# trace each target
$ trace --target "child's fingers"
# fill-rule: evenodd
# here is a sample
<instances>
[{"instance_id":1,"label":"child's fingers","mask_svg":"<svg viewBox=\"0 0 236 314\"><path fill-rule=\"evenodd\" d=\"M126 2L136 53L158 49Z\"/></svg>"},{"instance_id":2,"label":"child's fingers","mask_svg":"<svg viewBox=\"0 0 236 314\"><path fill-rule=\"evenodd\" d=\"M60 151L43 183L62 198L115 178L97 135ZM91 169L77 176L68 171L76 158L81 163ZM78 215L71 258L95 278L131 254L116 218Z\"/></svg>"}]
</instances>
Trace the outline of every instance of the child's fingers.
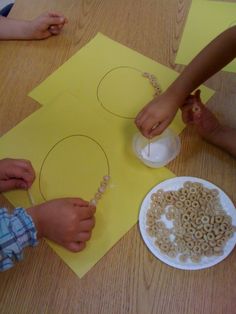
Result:
<instances>
[{"instance_id":1,"label":"child's fingers","mask_svg":"<svg viewBox=\"0 0 236 314\"><path fill-rule=\"evenodd\" d=\"M48 30L49 30L49 32L53 35L58 35L60 33L61 29L60 30L59 26L53 26L55 25L51 26L50 26Z\"/></svg>"},{"instance_id":2,"label":"child's fingers","mask_svg":"<svg viewBox=\"0 0 236 314\"><path fill-rule=\"evenodd\" d=\"M63 14L62 14L58 12L54 12L56 11L52 12L48 12L47 15L51 17L63 17Z\"/></svg>"},{"instance_id":3,"label":"child's fingers","mask_svg":"<svg viewBox=\"0 0 236 314\"><path fill-rule=\"evenodd\" d=\"M197 124L201 120L202 114L202 109L197 105L198 110L197 111L195 107L194 109L194 105L187 105L182 108L182 118L184 123L189 124Z\"/></svg>"},{"instance_id":4,"label":"child's fingers","mask_svg":"<svg viewBox=\"0 0 236 314\"><path fill-rule=\"evenodd\" d=\"M30 184L31 185L35 178L35 174L34 171L30 171L30 172L26 169L20 168L22 167L14 166L7 172L7 175L9 179L18 179L25 182L29 188Z\"/></svg>"},{"instance_id":5,"label":"child's fingers","mask_svg":"<svg viewBox=\"0 0 236 314\"><path fill-rule=\"evenodd\" d=\"M64 23L68 23L68 19L62 14L57 12L50 12L46 14L48 15L46 16L53 17L63 17L64 19Z\"/></svg>"},{"instance_id":6,"label":"child's fingers","mask_svg":"<svg viewBox=\"0 0 236 314\"><path fill-rule=\"evenodd\" d=\"M163 131L165 127L163 125L163 129L162 126L163 124L159 122L157 122L157 119L146 112L143 113L143 114L138 120L136 124L138 127L140 131L145 137L150 138L156 135L158 135Z\"/></svg>"},{"instance_id":7,"label":"child's fingers","mask_svg":"<svg viewBox=\"0 0 236 314\"><path fill-rule=\"evenodd\" d=\"M192 107L193 116L193 120L194 122L200 119L202 115L202 109L200 107L196 106L193 108Z\"/></svg>"},{"instance_id":8,"label":"child's fingers","mask_svg":"<svg viewBox=\"0 0 236 314\"><path fill-rule=\"evenodd\" d=\"M192 106L193 108L192 104L187 104L185 105L181 108L182 112L182 117L183 121L185 124L189 124L193 123L193 115Z\"/></svg>"},{"instance_id":9,"label":"child's fingers","mask_svg":"<svg viewBox=\"0 0 236 314\"><path fill-rule=\"evenodd\" d=\"M194 95L190 95L185 99L184 103L181 108L186 105L192 105L198 102L198 98Z\"/></svg>"},{"instance_id":10,"label":"child's fingers","mask_svg":"<svg viewBox=\"0 0 236 314\"><path fill-rule=\"evenodd\" d=\"M27 189L28 187L27 183L19 179L8 179L10 180L0 181L0 191L3 192L11 190L20 189Z\"/></svg>"},{"instance_id":11,"label":"child's fingers","mask_svg":"<svg viewBox=\"0 0 236 314\"><path fill-rule=\"evenodd\" d=\"M191 101L193 105L196 105L200 107L204 106L202 104L202 103L200 95L201 91L202 90L197 89L199 90L195 91L194 95L191 95Z\"/></svg>"},{"instance_id":12,"label":"child's fingers","mask_svg":"<svg viewBox=\"0 0 236 314\"><path fill-rule=\"evenodd\" d=\"M93 216L92 218L84 220L82 220L79 224L79 228L82 233L82 231L86 232L86 231L88 232L92 230L94 228L95 224L95 219Z\"/></svg>"},{"instance_id":13,"label":"child's fingers","mask_svg":"<svg viewBox=\"0 0 236 314\"><path fill-rule=\"evenodd\" d=\"M196 100L195 101L194 97L188 97L185 101L183 105L182 106L182 107L188 105L193 105Z\"/></svg>"},{"instance_id":14,"label":"child's fingers","mask_svg":"<svg viewBox=\"0 0 236 314\"><path fill-rule=\"evenodd\" d=\"M95 207L90 205L91 206L83 207L78 207L79 214L79 218L82 222L82 220L86 220L91 218L92 219L96 211L96 208Z\"/></svg>"},{"instance_id":15,"label":"child's fingers","mask_svg":"<svg viewBox=\"0 0 236 314\"><path fill-rule=\"evenodd\" d=\"M195 91L194 95L199 103L200 101L201 103L200 93L201 95L201 90L199 89Z\"/></svg>"},{"instance_id":16,"label":"child's fingers","mask_svg":"<svg viewBox=\"0 0 236 314\"><path fill-rule=\"evenodd\" d=\"M135 119L135 123L138 129L139 128L141 130L143 126L144 121L148 118L148 115L146 111L146 108L143 108L136 117Z\"/></svg>"},{"instance_id":17,"label":"child's fingers","mask_svg":"<svg viewBox=\"0 0 236 314\"><path fill-rule=\"evenodd\" d=\"M68 243L62 244L65 248L73 252L79 252L83 250L86 246L86 242L72 242Z\"/></svg>"},{"instance_id":18,"label":"child's fingers","mask_svg":"<svg viewBox=\"0 0 236 314\"><path fill-rule=\"evenodd\" d=\"M62 27L63 25L68 23L68 19L62 14L57 12L50 12L45 15L48 17L53 18L57 18L61 19Z\"/></svg>"},{"instance_id":19,"label":"child's fingers","mask_svg":"<svg viewBox=\"0 0 236 314\"><path fill-rule=\"evenodd\" d=\"M70 198L71 203L75 206L78 206L79 208L82 207L88 208L89 206L89 202L84 200L80 198Z\"/></svg>"},{"instance_id":20,"label":"child's fingers","mask_svg":"<svg viewBox=\"0 0 236 314\"><path fill-rule=\"evenodd\" d=\"M68 20L63 14L54 12L54 13L51 12L47 14L48 17L55 18L59 18L63 19L63 24L66 23L68 23Z\"/></svg>"},{"instance_id":21,"label":"child's fingers","mask_svg":"<svg viewBox=\"0 0 236 314\"><path fill-rule=\"evenodd\" d=\"M135 119L135 122L138 128L140 125L141 125L145 110L146 110L146 107L144 107L137 115Z\"/></svg>"},{"instance_id":22,"label":"child's fingers","mask_svg":"<svg viewBox=\"0 0 236 314\"><path fill-rule=\"evenodd\" d=\"M19 168L20 171L20 168L22 172L28 173L33 177L35 177L35 172L32 165L30 161L22 159L12 159L12 169L13 167L15 168Z\"/></svg>"},{"instance_id":23,"label":"child's fingers","mask_svg":"<svg viewBox=\"0 0 236 314\"><path fill-rule=\"evenodd\" d=\"M64 26L65 21L65 17L53 17L47 16L49 17L45 17L45 22L48 26L57 25L63 24Z\"/></svg>"},{"instance_id":24,"label":"child's fingers","mask_svg":"<svg viewBox=\"0 0 236 314\"><path fill-rule=\"evenodd\" d=\"M185 124L189 124L193 123L193 116L191 112L192 111L186 110L182 112L182 117L183 121Z\"/></svg>"},{"instance_id":25,"label":"child's fingers","mask_svg":"<svg viewBox=\"0 0 236 314\"><path fill-rule=\"evenodd\" d=\"M149 133L149 137L152 138L156 136L161 134L168 126L169 125L169 121L167 120L166 120L162 122L153 126Z\"/></svg>"},{"instance_id":26,"label":"child's fingers","mask_svg":"<svg viewBox=\"0 0 236 314\"><path fill-rule=\"evenodd\" d=\"M192 96L192 94L188 96L185 100L185 101L182 107L186 105L191 105L197 103L201 103L201 99L200 96L201 90L198 89Z\"/></svg>"},{"instance_id":27,"label":"child's fingers","mask_svg":"<svg viewBox=\"0 0 236 314\"><path fill-rule=\"evenodd\" d=\"M85 242L89 240L90 240L92 233L91 231L87 232L80 232L77 237L76 241L81 242Z\"/></svg>"}]
</instances>

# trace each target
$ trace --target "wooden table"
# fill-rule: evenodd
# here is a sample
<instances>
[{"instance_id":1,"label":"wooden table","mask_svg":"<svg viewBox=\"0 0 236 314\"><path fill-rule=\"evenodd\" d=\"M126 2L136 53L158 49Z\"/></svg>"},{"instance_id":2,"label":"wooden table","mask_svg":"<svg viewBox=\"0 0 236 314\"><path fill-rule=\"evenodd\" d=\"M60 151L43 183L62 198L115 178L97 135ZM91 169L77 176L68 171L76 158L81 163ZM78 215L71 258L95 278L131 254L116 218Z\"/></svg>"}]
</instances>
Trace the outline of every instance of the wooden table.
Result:
<instances>
[{"instance_id":1,"label":"wooden table","mask_svg":"<svg viewBox=\"0 0 236 314\"><path fill-rule=\"evenodd\" d=\"M142 241L136 225L106 255L83 279L79 279L43 241L36 249L26 249L24 262L19 263L12 269L0 275L0 313L40 313L124 314L128 313L137 314L165 313L180 314L217 314L221 313L230 314L236 313L236 250L223 262L209 269L198 271L182 271L169 267L153 257ZM190 5L191 0L39 0L17 0L10 16L15 18L30 19L45 11L53 9L63 12L69 19L69 23L60 36L43 41L23 42L25 41L0 42L0 133L4 134L27 116L39 108L39 104L27 96L28 92L40 83L94 36L97 32L101 32L113 39L161 63L174 68L174 60ZM235 160L224 152L200 139L192 129L186 129L182 135L182 153L169 167L178 176L186 175L199 177L211 181L222 188L236 204L236 185ZM216 94L209 103L209 107L219 114L221 120L236 127L235 85L236 75L221 72L209 81L207 85L216 89ZM1 205L6 205L7 201L1 196Z\"/></svg>"}]
</instances>

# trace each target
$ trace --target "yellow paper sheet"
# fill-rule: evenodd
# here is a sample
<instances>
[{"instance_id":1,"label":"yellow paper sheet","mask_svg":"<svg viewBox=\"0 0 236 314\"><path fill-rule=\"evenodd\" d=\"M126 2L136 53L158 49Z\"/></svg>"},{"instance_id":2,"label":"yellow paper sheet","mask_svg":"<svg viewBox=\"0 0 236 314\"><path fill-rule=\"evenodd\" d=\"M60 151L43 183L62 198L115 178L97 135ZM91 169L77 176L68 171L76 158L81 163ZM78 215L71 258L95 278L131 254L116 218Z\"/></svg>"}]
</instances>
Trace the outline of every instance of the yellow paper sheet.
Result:
<instances>
[{"instance_id":1,"label":"yellow paper sheet","mask_svg":"<svg viewBox=\"0 0 236 314\"><path fill-rule=\"evenodd\" d=\"M30 94L45 106L30 116L0 139L0 157L25 158L31 160L38 176L31 190L33 197L37 203L57 197L72 196L76 195L86 199L91 199L99 186L102 176L108 172L107 159L109 162L110 174L112 178L110 186L97 208L96 219L96 225L93 236L86 249L80 253L71 253L54 244L50 244L57 253L72 269L81 278L137 221L139 207L146 193L157 183L174 176L167 168L151 169L143 165L134 155L132 151L132 138L137 131L134 125L133 118L146 102L152 99L154 91L149 82L143 77L141 72L145 71L155 74L164 90L177 76L177 73L99 34L98 36L77 53L37 88ZM8 198L15 206L30 206L27 193L23 191L15 191L6 194ZM178 133L185 127L179 116L173 122L171 127ZM203 86L202 92L205 102L209 99L213 92Z\"/></svg>"},{"instance_id":2,"label":"yellow paper sheet","mask_svg":"<svg viewBox=\"0 0 236 314\"><path fill-rule=\"evenodd\" d=\"M195 56L215 38L221 33L230 27L236 25L236 3L210 1L197 0L193 1L190 9L185 27L178 52L176 58L175 63L187 65ZM236 72L236 59L235 59L223 69L226 71Z\"/></svg>"},{"instance_id":3,"label":"yellow paper sheet","mask_svg":"<svg viewBox=\"0 0 236 314\"><path fill-rule=\"evenodd\" d=\"M72 269L81 278L122 236L137 222L139 207L145 195L152 186L175 175L166 168L158 169L150 169L143 165L135 156L132 151L132 136L136 132L133 122L129 120L121 120L95 106L87 106L78 103L77 99L69 94L63 94L49 106L45 106L27 118L0 139L0 158L8 157L30 159L37 174L36 180L32 187L31 192L36 203L42 202L44 196L47 200L59 197L72 196L79 196L85 199L91 199L99 186L103 175L107 174L107 166L106 155L109 163L111 179L109 187L97 208L96 217L96 225L92 238L83 252L79 253L72 253L54 244L50 244L58 254ZM16 206L30 206L27 193L22 191L6 193L7 198Z\"/></svg>"},{"instance_id":4,"label":"yellow paper sheet","mask_svg":"<svg viewBox=\"0 0 236 314\"><path fill-rule=\"evenodd\" d=\"M82 103L90 104L95 104L105 110L109 111L113 114L127 118L135 117L144 105L153 98L154 90L149 81L142 76L142 72L147 72L155 75L163 91L177 78L178 73L116 42L101 34L97 34L95 38L73 56L64 64L41 84L30 93L30 96L43 105L50 103L61 92L68 91L80 99ZM213 95L213 91L201 85L203 102L205 102ZM182 129L184 126L180 119L175 121Z\"/></svg>"}]
</instances>

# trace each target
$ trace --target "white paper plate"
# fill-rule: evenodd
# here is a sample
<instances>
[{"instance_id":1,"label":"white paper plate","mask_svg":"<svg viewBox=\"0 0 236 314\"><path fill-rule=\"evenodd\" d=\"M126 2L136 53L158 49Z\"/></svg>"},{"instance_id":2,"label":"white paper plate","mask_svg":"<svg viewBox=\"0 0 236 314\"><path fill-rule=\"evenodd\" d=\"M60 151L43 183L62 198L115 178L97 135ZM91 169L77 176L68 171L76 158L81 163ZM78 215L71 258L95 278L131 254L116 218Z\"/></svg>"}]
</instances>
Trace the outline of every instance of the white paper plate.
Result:
<instances>
[{"instance_id":1,"label":"white paper plate","mask_svg":"<svg viewBox=\"0 0 236 314\"><path fill-rule=\"evenodd\" d=\"M151 252L159 259L170 266L180 269L189 270L195 270L207 268L215 265L225 259L231 252L233 250L236 243L236 233L234 233L233 237L228 240L224 248L224 254L221 256L203 257L199 263L193 263L190 259L185 262L180 262L178 256L175 258L171 258L161 253L159 249L155 246L154 242L154 238L150 237L146 231L146 213L150 206L151 202L151 195L159 189L163 189L164 191L171 190L177 190L182 187L184 182L189 181L197 182L202 183L205 187L218 190L221 203L226 213L232 217L232 224L236 226L236 210L234 205L230 199L220 188L213 184L205 180L194 177L177 177L165 181L155 186L146 196L143 201L141 205L139 217L139 225L142 237L145 243Z\"/></svg>"}]
</instances>

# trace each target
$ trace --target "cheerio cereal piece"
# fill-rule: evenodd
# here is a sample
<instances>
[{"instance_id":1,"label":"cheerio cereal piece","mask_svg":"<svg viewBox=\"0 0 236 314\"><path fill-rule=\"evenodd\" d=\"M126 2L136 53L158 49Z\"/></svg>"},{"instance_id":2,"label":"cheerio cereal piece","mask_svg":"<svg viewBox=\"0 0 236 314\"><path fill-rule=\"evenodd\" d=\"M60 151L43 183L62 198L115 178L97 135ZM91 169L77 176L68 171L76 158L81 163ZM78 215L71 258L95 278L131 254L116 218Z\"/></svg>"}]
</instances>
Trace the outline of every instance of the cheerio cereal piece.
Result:
<instances>
[{"instance_id":1,"label":"cheerio cereal piece","mask_svg":"<svg viewBox=\"0 0 236 314\"><path fill-rule=\"evenodd\" d=\"M189 256L187 254L183 254L179 256L179 258L180 262L184 262L184 263L188 260Z\"/></svg>"}]
</instances>

